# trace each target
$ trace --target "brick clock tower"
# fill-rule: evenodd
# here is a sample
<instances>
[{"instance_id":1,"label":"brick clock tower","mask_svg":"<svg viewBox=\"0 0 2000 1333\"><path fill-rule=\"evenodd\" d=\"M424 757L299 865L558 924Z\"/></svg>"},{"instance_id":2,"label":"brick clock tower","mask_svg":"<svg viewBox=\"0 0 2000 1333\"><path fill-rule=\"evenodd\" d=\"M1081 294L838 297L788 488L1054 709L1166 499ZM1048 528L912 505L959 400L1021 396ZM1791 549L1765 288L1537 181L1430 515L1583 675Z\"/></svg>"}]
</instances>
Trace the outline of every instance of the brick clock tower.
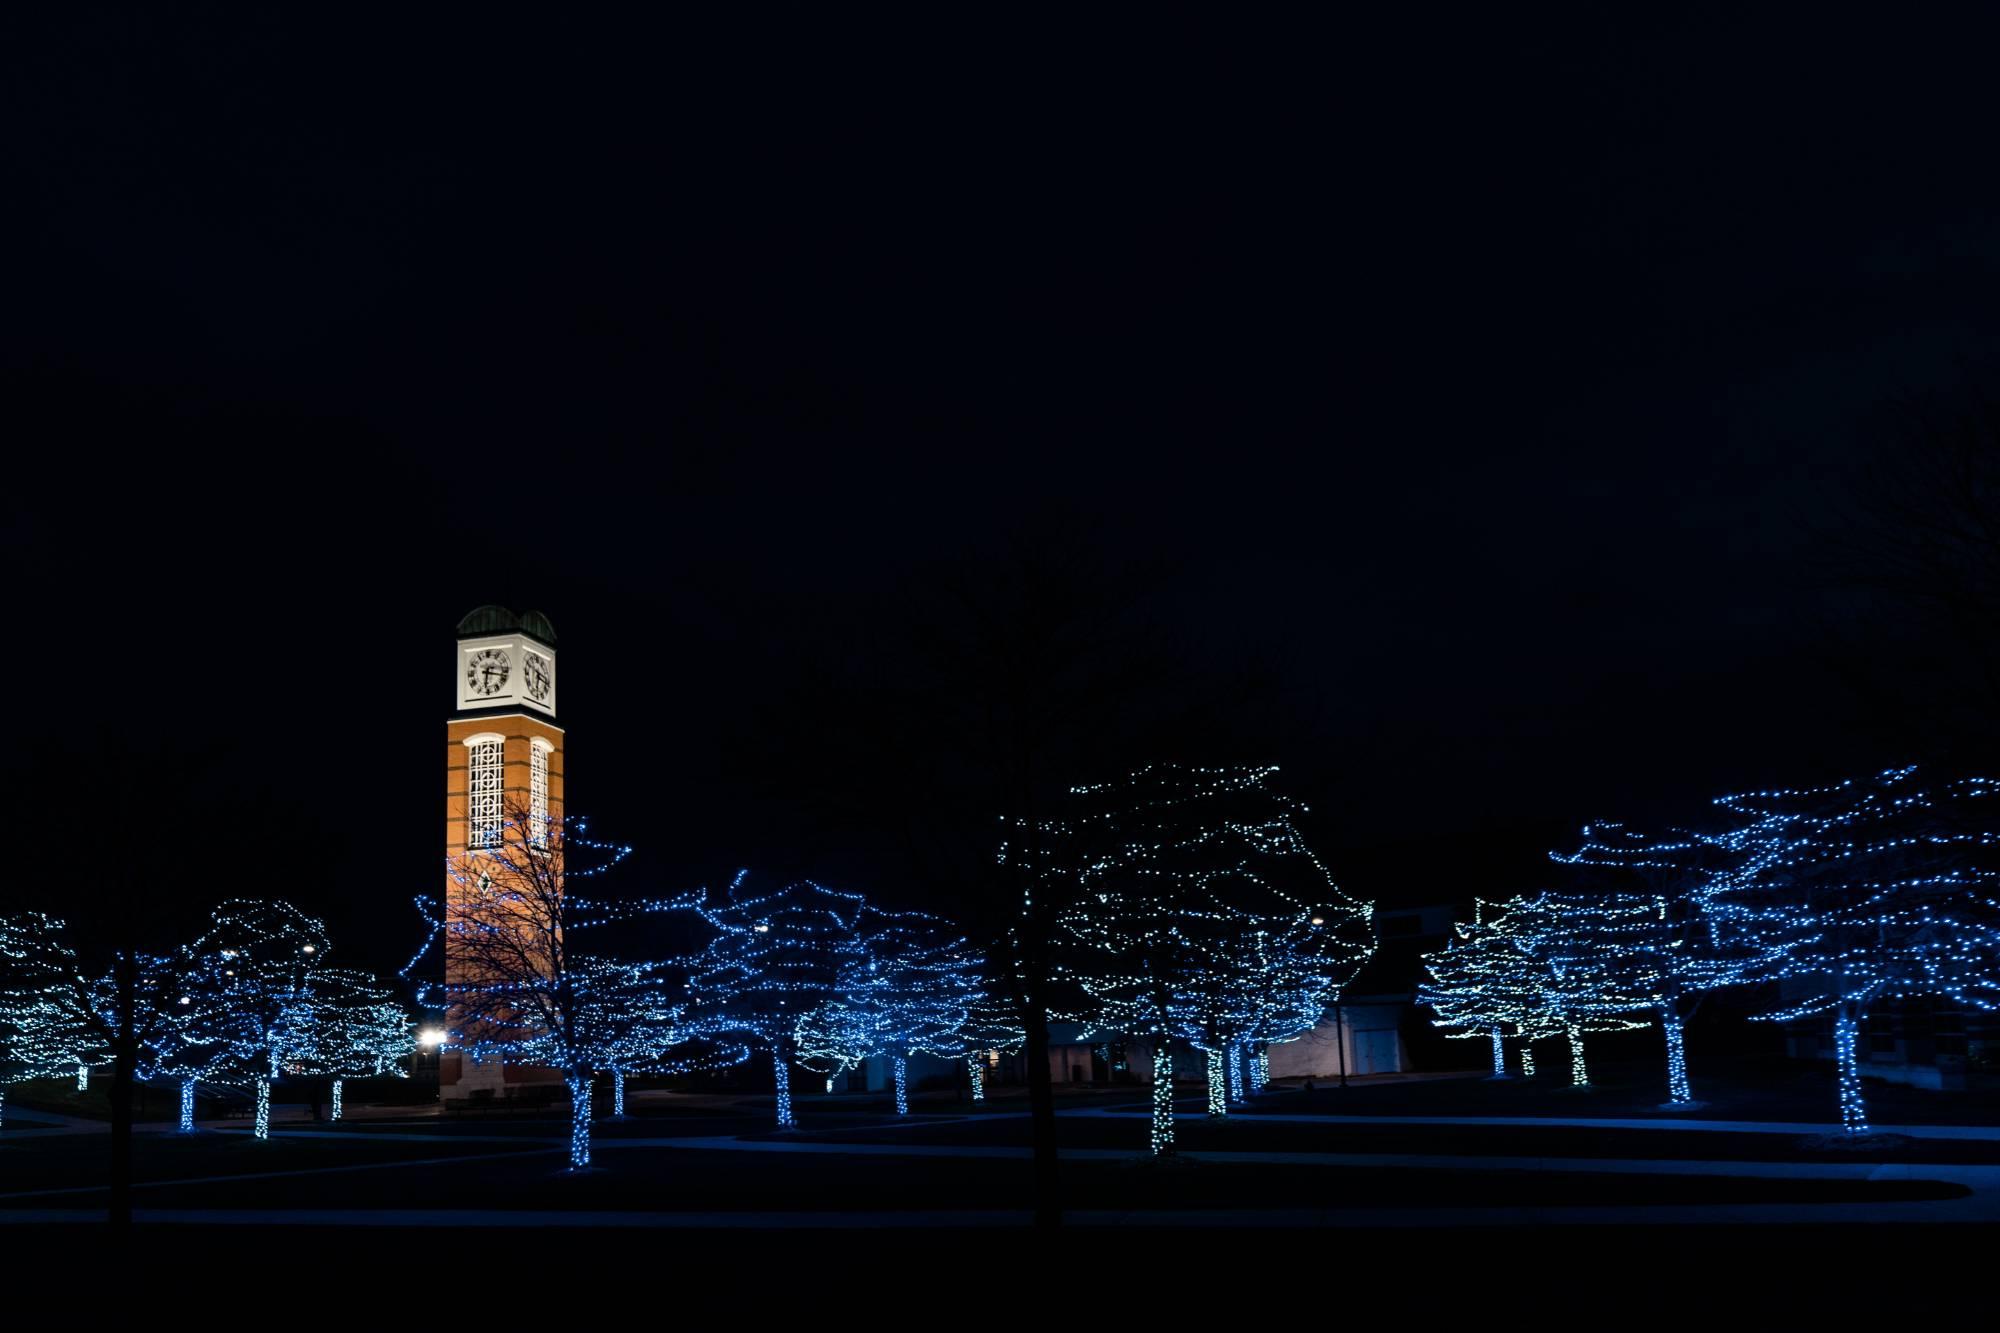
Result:
<instances>
[{"instance_id":1,"label":"brick clock tower","mask_svg":"<svg viewBox=\"0 0 2000 1333\"><path fill-rule=\"evenodd\" d=\"M539 612L518 615L499 606L482 606L458 623L455 671L457 707L447 722L445 847L448 860L456 864L468 849L500 834L510 808L526 809L535 820L562 817L564 798L564 733L556 718L556 655L554 627ZM560 1081L554 1071L476 1063L456 1052L444 1052L440 1067L440 1097L449 1103L485 1091L498 1098L509 1085ZM456 979L448 940L444 964L448 991ZM456 895L449 872L443 897L448 918Z\"/></svg>"}]
</instances>

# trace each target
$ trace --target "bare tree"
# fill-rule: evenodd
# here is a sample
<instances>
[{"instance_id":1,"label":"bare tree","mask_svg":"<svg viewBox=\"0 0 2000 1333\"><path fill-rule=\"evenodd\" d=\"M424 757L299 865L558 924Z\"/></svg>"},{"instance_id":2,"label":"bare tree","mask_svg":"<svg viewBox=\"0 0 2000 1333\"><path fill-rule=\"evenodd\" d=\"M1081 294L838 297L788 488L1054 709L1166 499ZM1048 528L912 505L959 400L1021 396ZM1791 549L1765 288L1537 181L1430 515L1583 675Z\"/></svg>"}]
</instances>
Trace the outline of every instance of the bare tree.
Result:
<instances>
[{"instance_id":1,"label":"bare tree","mask_svg":"<svg viewBox=\"0 0 2000 1333\"><path fill-rule=\"evenodd\" d=\"M580 819L535 816L518 803L509 803L502 826L486 844L471 848L450 862L451 887L441 916L433 913L433 938L442 937L446 975L443 990L448 1045L479 1061L556 1070L564 1078L571 1100L571 1168L589 1166L593 1075L632 1057L632 1013L652 1014L661 1047L683 1038L677 1020L687 1000L663 985L648 989L645 964L624 964L578 951L573 940L578 932L651 913L697 908L702 896L616 901L583 897L584 883L623 862L631 848L590 840Z\"/></svg>"}]
</instances>

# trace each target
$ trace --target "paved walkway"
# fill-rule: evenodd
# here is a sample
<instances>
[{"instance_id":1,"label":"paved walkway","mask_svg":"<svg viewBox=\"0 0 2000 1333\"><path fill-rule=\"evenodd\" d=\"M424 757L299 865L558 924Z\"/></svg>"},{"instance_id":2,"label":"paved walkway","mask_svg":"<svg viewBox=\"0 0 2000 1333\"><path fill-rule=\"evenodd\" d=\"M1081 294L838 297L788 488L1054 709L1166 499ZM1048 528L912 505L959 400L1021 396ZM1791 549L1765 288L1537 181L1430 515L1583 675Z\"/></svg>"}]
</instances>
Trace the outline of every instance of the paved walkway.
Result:
<instances>
[{"instance_id":1,"label":"paved walkway","mask_svg":"<svg viewBox=\"0 0 2000 1333\"><path fill-rule=\"evenodd\" d=\"M1247 1123L1354 1125L1377 1125L1538 1127L1779 1134L1795 1136L1814 1136L1838 1133L1840 1126L1826 1122L1786 1122L1686 1119L1484 1116L1417 1116L1365 1115L1353 1116L1247 1112L1229 1117ZM1945 1140L2000 1141L2000 1126L1922 1125L1874 1125L1875 1133ZM1072 1117L1150 1120L1151 1111L1110 1108L1080 1108L1058 1113ZM1205 1114L1176 1113L1178 1121L1205 1122L1209 1118Z\"/></svg>"}]
</instances>

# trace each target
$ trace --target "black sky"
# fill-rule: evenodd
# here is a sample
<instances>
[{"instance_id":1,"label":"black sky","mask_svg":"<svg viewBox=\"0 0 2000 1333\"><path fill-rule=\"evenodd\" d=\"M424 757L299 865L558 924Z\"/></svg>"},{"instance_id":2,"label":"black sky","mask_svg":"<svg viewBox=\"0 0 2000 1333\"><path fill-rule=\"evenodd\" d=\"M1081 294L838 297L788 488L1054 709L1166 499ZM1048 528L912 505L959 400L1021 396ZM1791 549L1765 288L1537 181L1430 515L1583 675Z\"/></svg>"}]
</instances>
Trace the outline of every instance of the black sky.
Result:
<instances>
[{"instance_id":1,"label":"black sky","mask_svg":"<svg viewBox=\"0 0 2000 1333\"><path fill-rule=\"evenodd\" d=\"M640 877L664 887L715 879L736 864L873 879L887 896L949 902L887 853L894 821L829 821L800 791L841 782L854 756L786 708L815 680L893 672L891 612L942 562L985 558L1051 512L1088 531L1103 559L1168 565L1156 612L1207 681L1265 675L1277 691L1194 761L1270 758L1292 771L1335 866L1365 896L1451 896L1529 886L1537 846L1586 818L1684 816L1724 789L1822 777L1904 757L1893 718L1827 661L1823 625L1857 616L1825 576L1826 531L1853 496L1885 410L1988 372L2000 312L1987 31L1412 24L1210 25L1146 17L1103 30L995 19L713 30L682 24L372 20L277 10L255 16L71 15L7 34L6 539L15 753L106 732L186 727L234 756L230 782L295 784L300 750L329 766L301 824L338 853L316 895L354 922L432 886L451 625L477 603L540 607L559 629L574 801L641 846ZM1876 641L1902 692L1924 693L1924 654Z\"/></svg>"}]
</instances>

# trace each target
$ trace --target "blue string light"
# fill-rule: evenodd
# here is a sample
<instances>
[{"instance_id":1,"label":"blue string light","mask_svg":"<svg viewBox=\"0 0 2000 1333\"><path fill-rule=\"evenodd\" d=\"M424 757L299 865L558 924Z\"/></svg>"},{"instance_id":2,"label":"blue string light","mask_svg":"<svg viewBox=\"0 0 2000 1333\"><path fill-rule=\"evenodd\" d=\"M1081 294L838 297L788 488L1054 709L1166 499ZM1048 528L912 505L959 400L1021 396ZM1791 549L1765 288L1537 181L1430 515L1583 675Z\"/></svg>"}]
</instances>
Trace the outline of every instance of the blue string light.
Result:
<instances>
[{"instance_id":1,"label":"blue string light","mask_svg":"<svg viewBox=\"0 0 2000 1333\"><path fill-rule=\"evenodd\" d=\"M789 1067L794 1062L830 1080L875 1055L889 1056L899 1114L908 1114L906 1057L916 1052L955 1058L969 1049L974 1012L987 999L979 977L982 959L940 919L923 913L887 911L863 898L804 880L768 894L751 893L739 872L724 902L706 903L698 910L718 933L691 968L690 992L705 1030L756 1044L771 1053L776 1074L779 1128L793 1128Z\"/></svg>"},{"instance_id":2,"label":"blue string light","mask_svg":"<svg viewBox=\"0 0 2000 1333\"><path fill-rule=\"evenodd\" d=\"M2000 837L1990 827L2000 780L1972 777L1924 788L1913 765L1817 788L1739 793L1715 802L1736 824L1709 840L1735 857L1734 866L1717 876L1708 900L1718 935L1752 954L1746 980L1778 982L1781 1003L1756 1018L1774 1023L1832 1015L1842 1125L1853 1136L1868 1132L1858 1054L1859 1030L1878 1005L1930 996L1989 1013L2000 1007Z\"/></svg>"}]
</instances>

